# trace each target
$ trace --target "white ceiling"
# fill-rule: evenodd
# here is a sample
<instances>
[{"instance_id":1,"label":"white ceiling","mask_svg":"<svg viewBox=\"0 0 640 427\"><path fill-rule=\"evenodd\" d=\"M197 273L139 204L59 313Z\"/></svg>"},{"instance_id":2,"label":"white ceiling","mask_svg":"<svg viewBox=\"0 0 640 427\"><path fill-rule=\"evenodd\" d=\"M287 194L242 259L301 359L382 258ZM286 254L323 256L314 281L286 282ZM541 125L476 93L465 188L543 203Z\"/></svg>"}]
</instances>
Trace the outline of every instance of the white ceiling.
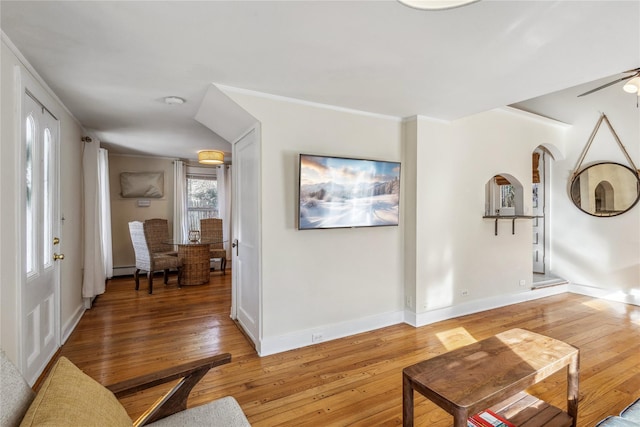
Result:
<instances>
[{"instance_id":1,"label":"white ceiling","mask_svg":"<svg viewBox=\"0 0 640 427\"><path fill-rule=\"evenodd\" d=\"M215 147L230 151L229 145L194 119L208 86L212 83L398 117L421 115L450 120L579 85L640 66L640 1L481 1L462 8L440 11L419 11L392 1L254 1L4 1L0 2L1 28L80 122L113 151L157 154L172 157L194 158L198 148ZM188 100L183 106L163 105L162 97L175 94Z\"/></svg>"}]
</instances>

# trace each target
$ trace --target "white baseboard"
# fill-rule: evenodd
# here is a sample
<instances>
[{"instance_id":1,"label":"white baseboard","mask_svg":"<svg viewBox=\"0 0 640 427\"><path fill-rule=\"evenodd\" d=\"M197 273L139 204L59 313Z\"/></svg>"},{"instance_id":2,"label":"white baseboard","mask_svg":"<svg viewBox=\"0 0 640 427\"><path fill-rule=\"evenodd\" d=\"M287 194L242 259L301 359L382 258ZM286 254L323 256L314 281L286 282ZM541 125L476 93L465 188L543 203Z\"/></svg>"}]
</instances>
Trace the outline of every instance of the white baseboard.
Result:
<instances>
[{"instance_id":1,"label":"white baseboard","mask_svg":"<svg viewBox=\"0 0 640 427\"><path fill-rule=\"evenodd\" d=\"M422 313L413 314L414 318L410 316L405 316L405 322L413 326L418 327L453 318L497 308L509 305L528 301L568 292L568 285L565 284L556 286L530 290L525 292L509 295L492 297L473 301L465 304L437 309Z\"/></svg>"},{"instance_id":2,"label":"white baseboard","mask_svg":"<svg viewBox=\"0 0 640 427\"><path fill-rule=\"evenodd\" d=\"M311 345L326 341L337 339L397 324L403 322L404 314L402 311L397 311L368 317L351 321L328 325L317 328L303 330L288 334L262 339L259 346L259 356L265 356ZM314 341L313 337L320 337Z\"/></svg>"},{"instance_id":3,"label":"white baseboard","mask_svg":"<svg viewBox=\"0 0 640 427\"><path fill-rule=\"evenodd\" d=\"M640 306L640 290L636 290L635 292L628 292L620 290L610 290L572 283L568 286L570 292L587 296L618 302Z\"/></svg>"},{"instance_id":4,"label":"white baseboard","mask_svg":"<svg viewBox=\"0 0 640 427\"><path fill-rule=\"evenodd\" d=\"M72 316L65 323L62 327L61 345L65 343L71 334L75 329L80 321L85 311L83 304L80 304L76 309Z\"/></svg>"},{"instance_id":5,"label":"white baseboard","mask_svg":"<svg viewBox=\"0 0 640 427\"><path fill-rule=\"evenodd\" d=\"M452 307L447 307L423 313L415 313L408 310L388 313L347 322L294 332L289 334L268 338L261 340L259 355L265 356L323 342L374 330L404 322L415 327L424 326L433 323L465 315L550 296L568 292L568 284L536 289L516 294L488 298ZM320 335L321 339L316 341L312 337Z\"/></svg>"}]
</instances>

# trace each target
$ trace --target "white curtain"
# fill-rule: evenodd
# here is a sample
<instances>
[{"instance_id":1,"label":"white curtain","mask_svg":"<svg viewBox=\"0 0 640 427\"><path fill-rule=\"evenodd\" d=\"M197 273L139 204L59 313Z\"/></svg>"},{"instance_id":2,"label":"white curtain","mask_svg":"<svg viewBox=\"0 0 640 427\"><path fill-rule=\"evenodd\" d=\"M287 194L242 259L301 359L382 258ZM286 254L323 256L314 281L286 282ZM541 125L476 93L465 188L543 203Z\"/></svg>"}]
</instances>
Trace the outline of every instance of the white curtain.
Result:
<instances>
[{"instance_id":1,"label":"white curtain","mask_svg":"<svg viewBox=\"0 0 640 427\"><path fill-rule=\"evenodd\" d=\"M231 260L231 246L230 242L232 226L231 221L232 220L231 213L232 198L231 183L231 176L232 170L231 165L219 165L216 172L217 177L218 199L219 214L221 219L223 220L223 238L227 243L224 244L227 251L227 259Z\"/></svg>"},{"instance_id":2,"label":"white curtain","mask_svg":"<svg viewBox=\"0 0 640 427\"><path fill-rule=\"evenodd\" d=\"M188 234L186 212L186 168L184 162L180 160L174 160L174 204L173 227L173 238L179 241L184 240Z\"/></svg>"},{"instance_id":3,"label":"white curtain","mask_svg":"<svg viewBox=\"0 0 640 427\"><path fill-rule=\"evenodd\" d=\"M104 293L106 279L112 277L113 271L111 231L110 200L108 166L108 154L106 150L100 149L98 141L86 137L84 146L83 159L84 209L84 269L82 293L87 302L86 306L90 308L90 301L96 296Z\"/></svg>"},{"instance_id":4,"label":"white curtain","mask_svg":"<svg viewBox=\"0 0 640 427\"><path fill-rule=\"evenodd\" d=\"M113 263L112 242L111 219L110 191L109 176L109 167L108 152L106 149L100 148L98 152L99 160L99 169L98 174L99 178L100 200L100 211L101 237L103 253L103 260L106 279L113 278Z\"/></svg>"}]
</instances>

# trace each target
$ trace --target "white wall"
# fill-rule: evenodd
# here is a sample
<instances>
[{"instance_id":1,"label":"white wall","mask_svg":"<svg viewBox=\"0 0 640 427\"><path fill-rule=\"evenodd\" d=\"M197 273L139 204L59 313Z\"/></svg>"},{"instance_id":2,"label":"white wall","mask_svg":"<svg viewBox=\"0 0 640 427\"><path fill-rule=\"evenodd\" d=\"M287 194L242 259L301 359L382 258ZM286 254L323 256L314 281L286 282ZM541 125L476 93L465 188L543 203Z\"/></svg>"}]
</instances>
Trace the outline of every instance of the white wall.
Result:
<instances>
[{"instance_id":1,"label":"white wall","mask_svg":"<svg viewBox=\"0 0 640 427\"><path fill-rule=\"evenodd\" d=\"M516 222L516 235L511 235L511 221L499 222L499 236L494 236L494 221L482 218L485 208L485 183L496 174L506 173L515 177L524 185L526 195L531 193L531 154L541 144L554 145L558 151L564 149L565 126L510 109L492 111L449 123L418 117L400 122L396 119L338 110L240 91L228 91L228 95L262 123L263 202L262 223L263 251L263 347L278 351L310 343L312 333L320 333L327 339L406 320L412 324L429 322L429 313L459 307L471 311L487 308L486 300L493 306L537 297L530 290L532 279L532 236L530 219ZM401 212L401 227L297 231L296 224L298 153L321 154L402 161ZM524 213L531 214L531 198L525 196ZM406 304L410 316L403 316Z\"/></svg>"},{"instance_id":2,"label":"white wall","mask_svg":"<svg viewBox=\"0 0 640 427\"><path fill-rule=\"evenodd\" d=\"M16 116L17 106L15 78L16 66L27 74L31 69L3 35L0 57L1 67L1 78L0 85L2 109L1 122L1 174L0 199L2 204L0 210L0 231L2 238L0 249L0 292L2 305L0 315L0 340L2 347L15 363L18 359L18 286L24 274L20 266L17 248L21 247L21 232L18 225L20 201L18 189L23 185L24 170L18 162L21 146L17 132L21 119ZM60 178L62 223L59 250L66 255L61 265L61 291L60 295L62 339L66 338L83 312L81 293L82 277L82 237L81 188L82 128L46 87L39 85L39 89L46 94L42 100L60 121Z\"/></svg>"},{"instance_id":3,"label":"white wall","mask_svg":"<svg viewBox=\"0 0 640 427\"><path fill-rule=\"evenodd\" d=\"M415 263L408 259L406 277L415 276L415 291L412 309L417 313L416 324L426 323L430 317L420 314L455 307L473 306L483 308L482 300L505 300L505 296L529 292L532 280L532 222L527 219L517 220L514 236L510 219L498 222L498 237L494 232L494 220L482 218L485 212L485 185L495 174L510 174L524 186L524 215L531 215L531 179L531 154L540 144L552 144L562 150L564 143L564 127L508 109L486 112L448 123L418 117L406 123L407 151L404 162L417 162L416 180L415 241ZM406 257L412 256L411 248L407 248ZM525 280L525 287L520 286L520 280ZM407 284L407 289L414 288L412 284Z\"/></svg>"},{"instance_id":4,"label":"white wall","mask_svg":"<svg viewBox=\"0 0 640 427\"><path fill-rule=\"evenodd\" d=\"M262 123L262 247L263 349L265 353L311 343L311 332L320 333L327 339L401 321L403 290L402 242L403 226L348 229L297 230L298 154L303 153L401 161L401 124L399 119L369 115L241 93L227 94Z\"/></svg>"},{"instance_id":5,"label":"white wall","mask_svg":"<svg viewBox=\"0 0 640 427\"><path fill-rule=\"evenodd\" d=\"M154 218L164 218L169 220L169 230L172 235L173 211L173 166L172 159L152 157L109 154L109 174L111 197L111 218L114 274L117 275L122 272L131 275L129 267L135 267L135 258L128 228L128 221L142 221ZM120 172L164 172L164 196L160 198L145 198L150 201L150 207L137 207L138 198L121 198ZM120 270L123 266L127 270Z\"/></svg>"},{"instance_id":6,"label":"white wall","mask_svg":"<svg viewBox=\"0 0 640 427\"><path fill-rule=\"evenodd\" d=\"M600 115L600 110L604 110L636 166L640 167L640 111L636 106L634 96L621 92L616 104L596 103L577 118L568 134L566 160L554 163L553 196L553 222L552 226L554 259L552 269L554 273L568 279L573 285L572 290L592 295L640 304L640 206L636 205L628 212L618 216L601 218L588 215L574 206L570 199L568 190L572 172ZM604 122L585 158L583 166L600 161L612 161L629 165ZM611 90L622 91L616 87Z\"/></svg>"}]
</instances>

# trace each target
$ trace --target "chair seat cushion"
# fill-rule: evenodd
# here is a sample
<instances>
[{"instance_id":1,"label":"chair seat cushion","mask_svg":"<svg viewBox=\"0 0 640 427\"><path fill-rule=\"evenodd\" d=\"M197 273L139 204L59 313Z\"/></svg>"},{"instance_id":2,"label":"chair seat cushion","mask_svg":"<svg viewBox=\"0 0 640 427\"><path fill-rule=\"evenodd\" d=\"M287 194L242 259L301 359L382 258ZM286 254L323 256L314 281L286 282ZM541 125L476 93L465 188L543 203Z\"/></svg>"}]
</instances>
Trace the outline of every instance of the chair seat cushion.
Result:
<instances>
[{"instance_id":1,"label":"chair seat cushion","mask_svg":"<svg viewBox=\"0 0 640 427\"><path fill-rule=\"evenodd\" d=\"M181 264L181 260L177 256L167 255L153 254L153 265L155 271L160 270L175 268L179 267Z\"/></svg>"},{"instance_id":2,"label":"chair seat cushion","mask_svg":"<svg viewBox=\"0 0 640 427\"><path fill-rule=\"evenodd\" d=\"M110 391L84 373L63 356L55 364L36 396L24 417L20 426L111 426L132 426L132 422L124 408Z\"/></svg>"},{"instance_id":3,"label":"chair seat cushion","mask_svg":"<svg viewBox=\"0 0 640 427\"><path fill-rule=\"evenodd\" d=\"M162 419L147 425L155 427L182 427L186 426L237 427L251 427L241 408L237 402L233 397L228 396L211 402L207 404L191 408Z\"/></svg>"},{"instance_id":4,"label":"chair seat cushion","mask_svg":"<svg viewBox=\"0 0 640 427\"><path fill-rule=\"evenodd\" d=\"M155 253L155 255L165 255L177 257L178 256L178 252L176 251L170 250L172 251L167 251Z\"/></svg>"},{"instance_id":5,"label":"chair seat cushion","mask_svg":"<svg viewBox=\"0 0 640 427\"><path fill-rule=\"evenodd\" d=\"M226 250L224 249L210 249L210 258L226 258Z\"/></svg>"}]
</instances>

